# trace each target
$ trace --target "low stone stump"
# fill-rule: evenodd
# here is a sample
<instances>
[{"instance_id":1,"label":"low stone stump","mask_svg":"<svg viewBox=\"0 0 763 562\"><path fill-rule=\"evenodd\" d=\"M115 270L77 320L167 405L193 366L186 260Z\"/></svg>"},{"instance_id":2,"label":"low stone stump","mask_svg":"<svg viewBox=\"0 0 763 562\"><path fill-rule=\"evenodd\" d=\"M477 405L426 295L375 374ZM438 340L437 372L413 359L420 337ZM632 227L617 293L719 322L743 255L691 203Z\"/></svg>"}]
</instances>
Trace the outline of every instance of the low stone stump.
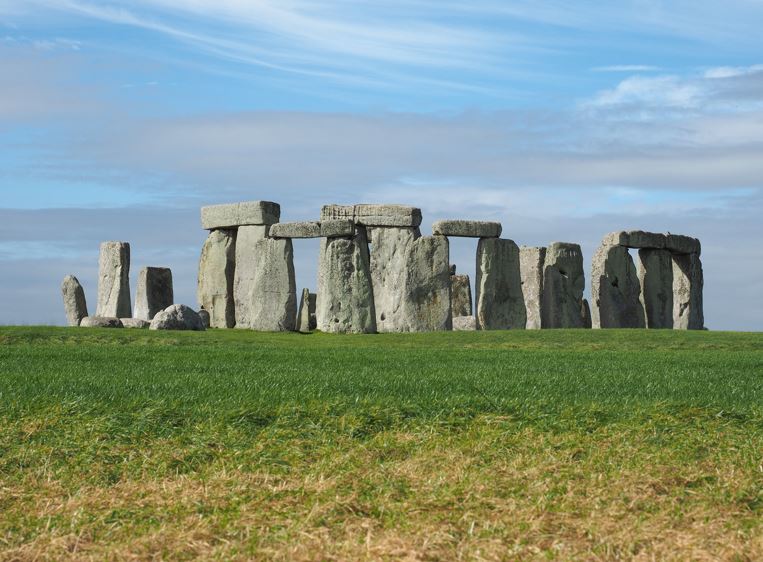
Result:
<instances>
[{"instance_id":1,"label":"low stone stump","mask_svg":"<svg viewBox=\"0 0 763 562\"><path fill-rule=\"evenodd\" d=\"M88 316L81 319L79 326L85 328L123 328L123 324L119 318L109 317Z\"/></svg>"},{"instance_id":2,"label":"low stone stump","mask_svg":"<svg viewBox=\"0 0 763 562\"><path fill-rule=\"evenodd\" d=\"M324 205L321 210L321 222L338 219L349 220L359 225L368 226L413 227L419 227L422 220L421 209L402 205L382 204L332 205Z\"/></svg>"},{"instance_id":3,"label":"low stone stump","mask_svg":"<svg viewBox=\"0 0 763 562\"><path fill-rule=\"evenodd\" d=\"M256 225L271 225L280 221L280 205L276 203L267 201L252 201L228 204L201 207L201 216L202 228L207 230L230 229L241 226Z\"/></svg>"},{"instance_id":4,"label":"low stone stump","mask_svg":"<svg viewBox=\"0 0 763 562\"><path fill-rule=\"evenodd\" d=\"M233 295L235 306L235 327L245 329L253 328L254 314L253 310L256 268L260 262L261 257L258 252L258 244L263 240L267 239L270 227L265 225L251 225L238 227L235 251L235 267L233 289Z\"/></svg>"},{"instance_id":5,"label":"low stone stump","mask_svg":"<svg viewBox=\"0 0 763 562\"><path fill-rule=\"evenodd\" d=\"M210 326L214 328L232 328L236 325L234 295L236 236L236 230L213 230L208 236L202 249L199 265L197 292L197 299L200 306L210 314Z\"/></svg>"},{"instance_id":6,"label":"low stone stump","mask_svg":"<svg viewBox=\"0 0 763 562\"><path fill-rule=\"evenodd\" d=\"M68 326L79 326L82 319L88 316L87 308L84 290L77 278L72 275L66 275L63 281L61 288L65 311L67 318Z\"/></svg>"},{"instance_id":7,"label":"low stone stump","mask_svg":"<svg viewBox=\"0 0 763 562\"><path fill-rule=\"evenodd\" d=\"M526 329L541 329L542 325L541 312L544 280L543 276L546 252L546 247L531 247L521 246L520 251L520 273L522 290L526 311Z\"/></svg>"},{"instance_id":8,"label":"low stone stump","mask_svg":"<svg viewBox=\"0 0 763 562\"><path fill-rule=\"evenodd\" d=\"M290 222L286 223L281 223L273 224L270 228L269 237L274 238L302 239L307 238L314 238L321 237L321 224L318 222Z\"/></svg>"},{"instance_id":9,"label":"low stone stump","mask_svg":"<svg viewBox=\"0 0 763 562\"><path fill-rule=\"evenodd\" d=\"M421 237L411 242L407 254L403 286L402 323L405 331L414 332L422 332L452 330L449 240L443 236L432 236L430 237Z\"/></svg>"},{"instance_id":10,"label":"low stone stump","mask_svg":"<svg viewBox=\"0 0 763 562\"><path fill-rule=\"evenodd\" d=\"M199 314L189 307L181 304L175 304L156 314L150 324L150 330L181 330L204 331L205 327L203 322Z\"/></svg>"},{"instance_id":11,"label":"low stone stump","mask_svg":"<svg viewBox=\"0 0 763 562\"><path fill-rule=\"evenodd\" d=\"M644 308L646 327L654 329L673 329L673 259L670 251L659 249L640 249L638 253L639 266L638 270L641 289L641 302Z\"/></svg>"},{"instance_id":12,"label":"low stone stump","mask_svg":"<svg viewBox=\"0 0 763 562\"><path fill-rule=\"evenodd\" d=\"M542 328L583 328L583 293L585 285L582 250L578 244L555 242L547 247L544 265L543 294L541 311L542 323Z\"/></svg>"},{"instance_id":13,"label":"low stone stump","mask_svg":"<svg viewBox=\"0 0 763 562\"><path fill-rule=\"evenodd\" d=\"M500 237L502 230L502 226L500 222L486 221L460 220L440 220L433 223L432 231L434 235L440 235L456 237L489 238L496 238Z\"/></svg>"},{"instance_id":14,"label":"low stone stump","mask_svg":"<svg viewBox=\"0 0 763 562\"><path fill-rule=\"evenodd\" d=\"M483 330L525 329L527 320L526 309L522 291L519 258L519 247L511 240L492 238L483 238L478 242L477 257L477 279L476 284L477 302L476 313L478 329Z\"/></svg>"},{"instance_id":15,"label":"low stone stump","mask_svg":"<svg viewBox=\"0 0 763 562\"><path fill-rule=\"evenodd\" d=\"M211 325L211 319L210 315L208 311L203 309L200 309L197 313L201 319L205 329L210 329Z\"/></svg>"},{"instance_id":16,"label":"low stone stump","mask_svg":"<svg viewBox=\"0 0 763 562\"><path fill-rule=\"evenodd\" d=\"M125 242L110 241L101 243L100 248L98 294L96 316L113 318L128 317L132 315L129 279L130 263L130 244Z\"/></svg>"},{"instance_id":17,"label":"low stone stump","mask_svg":"<svg viewBox=\"0 0 763 562\"><path fill-rule=\"evenodd\" d=\"M249 309L251 314L247 327L259 331L294 331L297 309L296 285L293 258L293 247L291 239L274 239L266 238L256 242L254 251L257 261L254 268L254 276Z\"/></svg>"},{"instance_id":18,"label":"low stone stump","mask_svg":"<svg viewBox=\"0 0 763 562\"><path fill-rule=\"evenodd\" d=\"M149 321L137 318L121 318L120 320L124 328L129 329L147 329L151 326Z\"/></svg>"},{"instance_id":19,"label":"low stone stump","mask_svg":"<svg viewBox=\"0 0 763 562\"><path fill-rule=\"evenodd\" d=\"M459 316L453 317L452 322L452 327L453 331L477 331L477 322L476 317L471 315L466 316Z\"/></svg>"},{"instance_id":20,"label":"low stone stump","mask_svg":"<svg viewBox=\"0 0 763 562\"><path fill-rule=\"evenodd\" d=\"M139 272L134 315L135 318L150 321L159 311L163 310L174 303L174 298L172 272L169 268L155 267L145 267Z\"/></svg>"},{"instance_id":21,"label":"low stone stump","mask_svg":"<svg viewBox=\"0 0 763 562\"><path fill-rule=\"evenodd\" d=\"M451 282L451 309L453 318L460 317L472 316L472 302L471 285L469 276L464 274L453 274L450 276Z\"/></svg>"}]
</instances>

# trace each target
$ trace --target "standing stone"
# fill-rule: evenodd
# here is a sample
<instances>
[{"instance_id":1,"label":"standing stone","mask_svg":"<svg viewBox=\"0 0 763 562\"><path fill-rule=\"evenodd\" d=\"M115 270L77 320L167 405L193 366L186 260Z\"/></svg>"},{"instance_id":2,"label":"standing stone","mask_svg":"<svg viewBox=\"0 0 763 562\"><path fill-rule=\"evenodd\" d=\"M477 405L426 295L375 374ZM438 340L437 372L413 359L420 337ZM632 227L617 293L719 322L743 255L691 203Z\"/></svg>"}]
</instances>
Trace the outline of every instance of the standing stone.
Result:
<instances>
[{"instance_id":1,"label":"standing stone","mask_svg":"<svg viewBox=\"0 0 763 562\"><path fill-rule=\"evenodd\" d=\"M308 333L311 331L310 312L310 294L309 289L305 288L302 293L297 316L297 323L296 330L302 333Z\"/></svg>"},{"instance_id":2,"label":"standing stone","mask_svg":"<svg viewBox=\"0 0 763 562\"><path fill-rule=\"evenodd\" d=\"M294 331L297 308L296 288L293 258L293 247L291 239L276 239L264 238L255 243L254 251L257 261L254 268L254 277L251 289L250 316L248 327L258 331Z\"/></svg>"},{"instance_id":3,"label":"standing stone","mask_svg":"<svg viewBox=\"0 0 763 562\"><path fill-rule=\"evenodd\" d=\"M527 316L526 329L541 329L541 309L544 283L543 274L546 252L546 247L530 247L522 246L520 250L520 270L522 290Z\"/></svg>"},{"instance_id":4,"label":"standing stone","mask_svg":"<svg viewBox=\"0 0 763 562\"><path fill-rule=\"evenodd\" d=\"M581 310L581 314L583 321L583 328L588 329L592 329L592 322L591 311L588 299L583 299L582 304Z\"/></svg>"},{"instance_id":5,"label":"standing stone","mask_svg":"<svg viewBox=\"0 0 763 562\"><path fill-rule=\"evenodd\" d=\"M477 303L476 313L478 328L482 330L513 329L525 329L527 320L526 308L522 291L519 256L519 248L512 240L493 238L484 238L479 241L477 251L477 279L476 283Z\"/></svg>"},{"instance_id":6,"label":"standing stone","mask_svg":"<svg viewBox=\"0 0 763 562\"><path fill-rule=\"evenodd\" d=\"M704 326L703 299L703 271L699 254L693 253L691 254L676 254L672 255L673 263L673 325L674 329L702 330Z\"/></svg>"},{"instance_id":7,"label":"standing stone","mask_svg":"<svg viewBox=\"0 0 763 562\"><path fill-rule=\"evenodd\" d=\"M156 313L174 304L174 299L172 273L169 268L151 267L145 267L139 271L134 317L140 319L148 321L152 320Z\"/></svg>"},{"instance_id":8,"label":"standing stone","mask_svg":"<svg viewBox=\"0 0 763 562\"><path fill-rule=\"evenodd\" d=\"M201 319L205 329L209 329L210 327L211 319L210 315L208 311L203 309L200 309L197 313Z\"/></svg>"},{"instance_id":9,"label":"standing stone","mask_svg":"<svg viewBox=\"0 0 763 562\"><path fill-rule=\"evenodd\" d=\"M673 259L669 251L658 249L641 249L638 253L639 265L638 270L641 289L641 302L644 308L646 325L649 328L662 328L669 329L673 328Z\"/></svg>"},{"instance_id":10,"label":"standing stone","mask_svg":"<svg viewBox=\"0 0 763 562\"><path fill-rule=\"evenodd\" d=\"M407 254L405 272L403 283L403 311L405 331L419 332L452 330L450 270L449 259L449 243L446 236L428 236L416 239L410 244Z\"/></svg>"},{"instance_id":11,"label":"standing stone","mask_svg":"<svg viewBox=\"0 0 763 562\"><path fill-rule=\"evenodd\" d=\"M457 275L454 274L450 276L451 282L451 306L453 318L472 315L472 300L470 279L468 275L461 274Z\"/></svg>"},{"instance_id":12,"label":"standing stone","mask_svg":"<svg viewBox=\"0 0 763 562\"><path fill-rule=\"evenodd\" d=\"M209 235L203 247L199 264L197 295L199 306L210 314L210 327L215 328L233 328L236 323L233 291L235 266L236 230L213 230Z\"/></svg>"},{"instance_id":13,"label":"standing stone","mask_svg":"<svg viewBox=\"0 0 763 562\"><path fill-rule=\"evenodd\" d=\"M592 327L597 328L645 328L644 310L640 300L640 284L635 266L627 248L622 246L601 245L593 256L591 281L592 287Z\"/></svg>"},{"instance_id":14,"label":"standing stone","mask_svg":"<svg viewBox=\"0 0 763 562\"><path fill-rule=\"evenodd\" d=\"M309 330L311 331L317 329L317 319L316 315L317 301L317 293L309 293Z\"/></svg>"},{"instance_id":15,"label":"standing stone","mask_svg":"<svg viewBox=\"0 0 763 562\"><path fill-rule=\"evenodd\" d=\"M254 322L252 293L254 289L256 270L260 257L257 253L258 243L267 238L269 229L267 225L250 225L238 227L235 249L235 268L233 288L233 295L235 306L235 324L237 328L251 328Z\"/></svg>"},{"instance_id":16,"label":"standing stone","mask_svg":"<svg viewBox=\"0 0 763 562\"><path fill-rule=\"evenodd\" d=\"M318 329L330 333L376 333L376 317L370 269L370 261L366 231L364 227L357 227L355 236L351 238L324 238L321 242L318 279L317 318Z\"/></svg>"},{"instance_id":17,"label":"standing stone","mask_svg":"<svg viewBox=\"0 0 763 562\"><path fill-rule=\"evenodd\" d=\"M79 326L82 319L88 316L87 308L84 290L76 277L68 274L63 280L61 288L66 316L69 326Z\"/></svg>"},{"instance_id":18,"label":"standing stone","mask_svg":"<svg viewBox=\"0 0 763 562\"><path fill-rule=\"evenodd\" d=\"M124 242L108 241L100 245L98 295L96 316L118 318L132 316L129 280L130 258L130 244Z\"/></svg>"},{"instance_id":19,"label":"standing stone","mask_svg":"<svg viewBox=\"0 0 763 562\"><path fill-rule=\"evenodd\" d=\"M378 332L399 332L407 330L403 314L404 282L408 254L411 244L420 237L419 227L367 227L370 246L370 267L376 316L376 325Z\"/></svg>"},{"instance_id":20,"label":"standing stone","mask_svg":"<svg viewBox=\"0 0 763 562\"><path fill-rule=\"evenodd\" d=\"M582 304L585 282L582 251L578 244L555 242L547 247L544 268L543 295L541 311L542 322L542 328L583 328Z\"/></svg>"}]
</instances>

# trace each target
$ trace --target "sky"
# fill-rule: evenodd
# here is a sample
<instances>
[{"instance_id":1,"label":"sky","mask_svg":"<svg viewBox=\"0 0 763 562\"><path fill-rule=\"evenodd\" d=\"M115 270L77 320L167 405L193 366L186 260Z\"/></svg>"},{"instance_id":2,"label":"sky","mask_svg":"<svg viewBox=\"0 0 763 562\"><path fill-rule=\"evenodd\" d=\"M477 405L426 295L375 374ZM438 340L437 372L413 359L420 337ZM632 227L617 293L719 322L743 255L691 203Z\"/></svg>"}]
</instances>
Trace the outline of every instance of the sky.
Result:
<instances>
[{"instance_id":1,"label":"sky","mask_svg":"<svg viewBox=\"0 0 763 562\"><path fill-rule=\"evenodd\" d=\"M437 218L501 220L504 236L522 245L542 246L554 241L581 243L589 273L591 256L607 232L630 228L700 237L705 275L705 323L712 330L763 330L763 0L639 0L605 1L469 0L0 0L0 324L64 324L60 284L66 274L75 274L84 285L92 314L96 306L98 246L105 239L131 242L133 295L138 271L142 266L167 266L173 269L176 301L196 307L195 289L198 258L206 233L201 228L198 209L204 205L258 199L280 202L282 221L317 219L323 203L405 203L423 208L425 235ZM298 287L316 288L317 241L294 241ZM461 271L474 275L476 240L451 240L451 259Z\"/></svg>"}]
</instances>

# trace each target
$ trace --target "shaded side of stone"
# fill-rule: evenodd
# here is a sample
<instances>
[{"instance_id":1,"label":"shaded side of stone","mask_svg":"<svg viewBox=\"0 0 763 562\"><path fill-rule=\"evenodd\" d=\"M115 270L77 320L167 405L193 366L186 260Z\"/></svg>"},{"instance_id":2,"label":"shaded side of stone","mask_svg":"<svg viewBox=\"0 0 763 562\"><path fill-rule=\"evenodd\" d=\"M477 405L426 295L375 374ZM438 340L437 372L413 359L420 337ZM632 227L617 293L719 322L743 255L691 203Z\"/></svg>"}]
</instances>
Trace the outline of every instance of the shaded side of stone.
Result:
<instances>
[{"instance_id":1,"label":"shaded side of stone","mask_svg":"<svg viewBox=\"0 0 763 562\"><path fill-rule=\"evenodd\" d=\"M452 330L450 268L448 239L443 236L432 236L430 237L421 237L411 242L408 248L403 286L403 303L404 331L417 332Z\"/></svg>"},{"instance_id":2,"label":"shaded side of stone","mask_svg":"<svg viewBox=\"0 0 763 562\"><path fill-rule=\"evenodd\" d=\"M600 246L592 258L592 300L591 307L593 328L645 328L644 310L640 300L640 284L635 266L627 248L622 246Z\"/></svg>"},{"instance_id":3,"label":"shaded side of stone","mask_svg":"<svg viewBox=\"0 0 763 562\"><path fill-rule=\"evenodd\" d=\"M583 329L592 329L592 321L591 310L589 302L587 299L583 299L582 304L581 310L581 314L583 321Z\"/></svg>"},{"instance_id":4,"label":"shaded side of stone","mask_svg":"<svg viewBox=\"0 0 763 562\"><path fill-rule=\"evenodd\" d=\"M66 275L63 281L61 288L64 305L67 321L69 326L79 326L82 319L88 316L85 294L82 286L76 277L72 275Z\"/></svg>"},{"instance_id":5,"label":"shaded side of stone","mask_svg":"<svg viewBox=\"0 0 763 562\"><path fill-rule=\"evenodd\" d=\"M249 327L258 331L294 331L297 309L296 285L293 258L293 247L291 239L266 239L258 240L255 245L255 254L257 261L254 271L254 280L251 296L251 315Z\"/></svg>"},{"instance_id":6,"label":"shaded side of stone","mask_svg":"<svg viewBox=\"0 0 763 562\"><path fill-rule=\"evenodd\" d=\"M702 330L704 326L703 299L703 272L701 260L698 254L673 254L673 325L674 329Z\"/></svg>"},{"instance_id":7,"label":"shaded side of stone","mask_svg":"<svg viewBox=\"0 0 763 562\"><path fill-rule=\"evenodd\" d=\"M124 317L131 317L132 313L129 281L130 261L130 243L110 241L100 244L98 293L96 316L117 318Z\"/></svg>"},{"instance_id":8,"label":"shaded side of stone","mask_svg":"<svg viewBox=\"0 0 763 562\"><path fill-rule=\"evenodd\" d=\"M583 328L582 305L585 282L582 251L578 244L562 243L556 242L548 245L544 265L543 295L541 310L541 328Z\"/></svg>"},{"instance_id":9,"label":"shaded side of stone","mask_svg":"<svg viewBox=\"0 0 763 562\"><path fill-rule=\"evenodd\" d=\"M472 299L470 277L464 274L454 275L450 276L451 282L451 301L452 317L472 316Z\"/></svg>"},{"instance_id":10,"label":"shaded side of stone","mask_svg":"<svg viewBox=\"0 0 763 562\"><path fill-rule=\"evenodd\" d=\"M521 282L519 247L511 240L492 238L484 238L479 241L477 251L477 279L476 284L477 302L476 313L478 328L482 330L525 329L527 321L527 316Z\"/></svg>"},{"instance_id":11,"label":"shaded side of stone","mask_svg":"<svg viewBox=\"0 0 763 562\"><path fill-rule=\"evenodd\" d=\"M639 280L641 287L641 302L644 308L646 327L656 329L673 329L673 259L669 251L657 249L641 249L638 253L638 266Z\"/></svg>"},{"instance_id":12,"label":"shaded side of stone","mask_svg":"<svg viewBox=\"0 0 763 562\"><path fill-rule=\"evenodd\" d=\"M302 333L308 333L311 331L310 312L310 294L309 289L305 288L302 292L297 317L297 321L296 330Z\"/></svg>"},{"instance_id":13,"label":"shaded side of stone","mask_svg":"<svg viewBox=\"0 0 763 562\"><path fill-rule=\"evenodd\" d=\"M520 250L520 270L522 291L526 309L526 329L542 329L541 309L544 283L543 274L546 252L546 247L530 247L522 246Z\"/></svg>"},{"instance_id":14,"label":"shaded side of stone","mask_svg":"<svg viewBox=\"0 0 763 562\"><path fill-rule=\"evenodd\" d=\"M257 252L258 243L268 237L269 227L265 225L240 226L237 231L235 250L235 267L233 289L233 295L235 306L235 327L244 329L253 328L254 314L252 309L256 270L260 257Z\"/></svg>"},{"instance_id":15,"label":"shaded side of stone","mask_svg":"<svg viewBox=\"0 0 763 562\"><path fill-rule=\"evenodd\" d=\"M150 321L159 312L174 304L174 297L172 273L169 268L151 267L145 267L139 272L134 315L135 318Z\"/></svg>"},{"instance_id":16,"label":"shaded side of stone","mask_svg":"<svg viewBox=\"0 0 763 562\"><path fill-rule=\"evenodd\" d=\"M209 325L213 328L232 328L236 325L234 298L233 294L235 270L236 230L213 230L208 236L203 246L199 263L197 290L197 299L200 307L209 313L210 319Z\"/></svg>"}]
</instances>

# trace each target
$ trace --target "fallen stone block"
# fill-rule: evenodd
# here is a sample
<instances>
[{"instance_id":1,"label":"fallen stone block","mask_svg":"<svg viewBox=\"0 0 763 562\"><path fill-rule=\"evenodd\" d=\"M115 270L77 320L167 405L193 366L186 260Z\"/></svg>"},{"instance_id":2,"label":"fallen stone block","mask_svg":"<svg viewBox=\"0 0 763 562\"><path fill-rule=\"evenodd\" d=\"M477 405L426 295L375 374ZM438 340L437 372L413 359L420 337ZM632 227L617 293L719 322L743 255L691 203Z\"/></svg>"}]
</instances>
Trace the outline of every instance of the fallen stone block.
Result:
<instances>
[{"instance_id":1,"label":"fallen stone block","mask_svg":"<svg viewBox=\"0 0 763 562\"><path fill-rule=\"evenodd\" d=\"M673 259L670 251L658 249L640 249L638 253L639 266L638 271L641 290L641 302L644 308L646 327L654 329L673 329Z\"/></svg>"},{"instance_id":2,"label":"fallen stone block","mask_svg":"<svg viewBox=\"0 0 763 562\"><path fill-rule=\"evenodd\" d=\"M496 238L500 237L502 230L502 226L500 222L486 221L460 220L439 220L434 223L432 228L433 234L438 235L457 237L490 238Z\"/></svg>"},{"instance_id":3,"label":"fallen stone block","mask_svg":"<svg viewBox=\"0 0 763 562\"><path fill-rule=\"evenodd\" d=\"M451 308L453 318L460 317L472 316L472 300L470 279L468 275L451 275Z\"/></svg>"},{"instance_id":4,"label":"fallen stone block","mask_svg":"<svg viewBox=\"0 0 763 562\"><path fill-rule=\"evenodd\" d=\"M542 325L541 311L543 291L543 275L546 252L546 247L530 247L522 246L520 250L520 270L522 291L526 310L526 329L541 329Z\"/></svg>"},{"instance_id":5,"label":"fallen stone block","mask_svg":"<svg viewBox=\"0 0 763 562\"><path fill-rule=\"evenodd\" d=\"M182 330L205 331L205 326L199 314L189 307L181 304L175 304L156 314L150 324L150 330Z\"/></svg>"},{"instance_id":6,"label":"fallen stone block","mask_svg":"<svg viewBox=\"0 0 763 562\"><path fill-rule=\"evenodd\" d=\"M352 237L355 233L355 225L352 220L338 219L336 220L327 220L320 222L320 237Z\"/></svg>"},{"instance_id":7,"label":"fallen stone block","mask_svg":"<svg viewBox=\"0 0 763 562\"><path fill-rule=\"evenodd\" d=\"M640 299L640 284L636 269L627 247L602 245L597 250L592 259L591 293L593 299L591 304L592 324L593 328L645 328L645 314Z\"/></svg>"},{"instance_id":8,"label":"fallen stone block","mask_svg":"<svg viewBox=\"0 0 763 562\"><path fill-rule=\"evenodd\" d=\"M258 251L258 244L263 240L267 239L270 227L265 225L241 226L237 232L235 252L235 267L233 289L233 295L235 306L235 324L237 328L248 329L252 328L254 319L252 308L254 301L253 292L255 288L255 281L256 269L261 260Z\"/></svg>"},{"instance_id":9,"label":"fallen stone block","mask_svg":"<svg viewBox=\"0 0 763 562\"><path fill-rule=\"evenodd\" d=\"M357 224L368 226L414 227L419 227L422 219L421 210L418 208L400 205L377 204L337 205L324 205L321 210L321 222L339 219L350 220Z\"/></svg>"},{"instance_id":10,"label":"fallen stone block","mask_svg":"<svg viewBox=\"0 0 763 562\"><path fill-rule=\"evenodd\" d=\"M582 250L578 244L555 242L547 246L544 264L543 297L541 310L542 328L583 328L582 308L583 294L585 286L585 281Z\"/></svg>"},{"instance_id":11,"label":"fallen stone block","mask_svg":"<svg viewBox=\"0 0 763 562\"><path fill-rule=\"evenodd\" d=\"M88 316L87 308L84 290L77 278L72 275L66 275L63 281L61 288L65 311L67 318L68 326L79 326L82 319Z\"/></svg>"},{"instance_id":12,"label":"fallen stone block","mask_svg":"<svg viewBox=\"0 0 763 562\"><path fill-rule=\"evenodd\" d=\"M699 257L701 254L701 245L699 240L688 236L668 234L666 238L666 243L665 248L669 251L676 254L695 254Z\"/></svg>"},{"instance_id":13,"label":"fallen stone block","mask_svg":"<svg viewBox=\"0 0 763 562\"><path fill-rule=\"evenodd\" d=\"M169 268L153 267L145 267L139 272L134 315L135 318L150 321L160 311L165 309L174 303L174 298L172 272Z\"/></svg>"},{"instance_id":14,"label":"fallen stone block","mask_svg":"<svg viewBox=\"0 0 763 562\"><path fill-rule=\"evenodd\" d=\"M405 261L405 274L403 280L402 324L406 332L423 332L447 330L452 329L449 245L447 237L441 236L419 237L410 243Z\"/></svg>"},{"instance_id":15,"label":"fallen stone block","mask_svg":"<svg viewBox=\"0 0 763 562\"><path fill-rule=\"evenodd\" d=\"M699 254L674 254L672 258L673 262L673 329L700 330L704 328L703 296L703 287L704 283L702 266Z\"/></svg>"},{"instance_id":16,"label":"fallen stone block","mask_svg":"<svg viewBox=\"0 0 763 562\"><path fill-rule=\"evenodd\" d=\"M296 285L293 258L293 247L291 239L274 239L266 238L256 242L254 252L257 261L255 265L250 307L251 316L248 325L252 330L277 332L294 330L297 311Z\"/></svg>"},{"instance_id":17,"label":"fallen stone block","mask_svg":"<svg viewBox=\"0 0 763 562\"><path fill-rule=\"evenodd\" d=\"M96 316L114 318L128 317L132 316L129 280L130 262L130 244L125 242L110 241L101 243L100 248L98 294Z\"/></svg>"},{"instance_id":18,"label":"fallen stone block","mask_svg":"<svg viewBox=\"0 0 763 562\"><path fill-rule=\"evenodd\" d=\"M452 318L452 327L453 331L477 331L477 321L475 316L469 315L467 316L458 316Z\"/></svg>"},{"instance_id":19,"label":"fallen stone block","mask_svg":"<svg viewBox=\"0 0 763 562\"><path fill-rule=\"evenodd\" d=\"M236 230L215 230L209 233L202 250L199 265L197 291L197 297L200 307L209 313L210 319L210 326L214 328L233 328L236 323L235 315L234 290L236 243Z\"/></svg>"},{"instance_id":20,"label":"fallen stone block","mask_svg":"<svg viewBox=\"0 0 763 562\"><path fill-rule=\"evenodd\" d=\"M228 229L250 225L270 225L280 222L280 204L267 201L251 201L229 204L206 206L201 208L201 216L202 228L207 230Z\"/></svg>"},{"instance_id":21,"label":"fallen stone block","mask_svg":"<svg viewBox=\"0 0 763 562\"><path fill-rule=\"evenodd\" d=\"M121 318L120 320L124 328L129 329L148 329L150 326L150 322L142 319L136 318Z\"/></svg>"},{"instance_id":22,"label":"fallen stone block","mask_svg":"<svg viewBox=\"0 0 763 562\"><path fill-rule=\"evenodd\" d=\"M123 324L119 318L109 317L87 316L82 319L79 325L80 327L91 328L123 328Z\"/></svg>"},{"instance_id":23,"label":"fallen stone block","mask_svg":"<svg viewBox=\"0 0 763 562\"><path fill-rule=\"evenodd\" d=\"M317 222L289 222L287 223L281 223L273 224L270 228L269 237L274 238L285 238L290 239L295 238L299 239L308 238L316 238L321 236L321 225Z\"/></svg>"},{"instance_id":24,"label":"fallen stone block","mask_svg":"<svg viewBox=\"0 0 763 562\"><path fill-rule=\"evenodd\" d=\"M518 246L511 240L495 238L481 238L477 250L476 313L478 328L482 330L525 329L527 320L526 310L522 289Z\"/></svg>"}]
</instances>

